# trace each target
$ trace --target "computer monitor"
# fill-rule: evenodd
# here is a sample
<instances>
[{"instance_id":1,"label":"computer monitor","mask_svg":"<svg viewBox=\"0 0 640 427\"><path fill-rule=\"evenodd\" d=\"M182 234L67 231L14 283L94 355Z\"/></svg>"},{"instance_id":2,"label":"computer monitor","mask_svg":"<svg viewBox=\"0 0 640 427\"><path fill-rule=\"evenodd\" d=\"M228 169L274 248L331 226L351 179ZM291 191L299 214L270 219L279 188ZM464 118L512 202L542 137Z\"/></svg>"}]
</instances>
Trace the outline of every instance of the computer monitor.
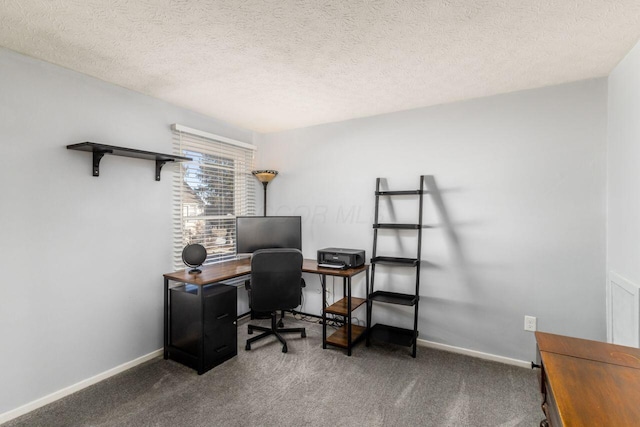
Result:
<instances>
[{"instance_id":1,"label":"computer monitor","mask_svg":"<svg viewBox=\"0 0 640 427\"><path fill-rule=\"evenodd\" d=\"M272 248L293 248L302 249L301 238L301 216L240 216L236 218L236 253L241 254L252 253L259 249Z\"/></svg>"}]
</instances>

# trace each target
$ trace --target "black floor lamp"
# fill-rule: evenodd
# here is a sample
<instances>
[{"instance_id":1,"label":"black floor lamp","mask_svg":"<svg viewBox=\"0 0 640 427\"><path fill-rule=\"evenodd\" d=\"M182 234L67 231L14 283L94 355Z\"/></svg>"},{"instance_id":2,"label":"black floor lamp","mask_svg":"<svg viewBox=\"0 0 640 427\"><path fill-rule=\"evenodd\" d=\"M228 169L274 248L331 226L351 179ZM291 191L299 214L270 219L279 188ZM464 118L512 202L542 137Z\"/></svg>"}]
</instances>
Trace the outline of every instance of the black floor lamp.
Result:
<instances>
[{"instance_id":1,"label":"black floor lamp","mask_svg":"<svg viewBox=\"0 0 640 427\"><path fill-rule=\"evenodd\" d=\"M276 176L278 172L274 170L256 170L251 173L263 184L264 192L264 205L263 216L267 216L267 187L268 183L272 181Z\"/></svg>"}]
</instances>

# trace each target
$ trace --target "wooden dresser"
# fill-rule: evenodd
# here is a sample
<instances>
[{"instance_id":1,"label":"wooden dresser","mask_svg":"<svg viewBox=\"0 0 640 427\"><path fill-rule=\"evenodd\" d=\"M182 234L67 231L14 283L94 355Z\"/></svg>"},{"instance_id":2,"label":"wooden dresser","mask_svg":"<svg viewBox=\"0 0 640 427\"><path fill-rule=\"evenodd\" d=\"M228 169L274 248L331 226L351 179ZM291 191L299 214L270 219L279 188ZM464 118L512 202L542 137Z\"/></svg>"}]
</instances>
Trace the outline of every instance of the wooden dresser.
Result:
<instances>
[{"instance_id":1,"label":"wooden dresser","mask_svg":"<svg viewBox=\"0 0 640 427\"><path fill-rule=\"evenodd\" d=\"M540 423L541 426L610 426L614 427L633 426L640 426L640 349L540 332L535 332L538 350L538 363L541 367L539 379L543 401L542 408L547 418Z\"/></svg>"}]
</instances>

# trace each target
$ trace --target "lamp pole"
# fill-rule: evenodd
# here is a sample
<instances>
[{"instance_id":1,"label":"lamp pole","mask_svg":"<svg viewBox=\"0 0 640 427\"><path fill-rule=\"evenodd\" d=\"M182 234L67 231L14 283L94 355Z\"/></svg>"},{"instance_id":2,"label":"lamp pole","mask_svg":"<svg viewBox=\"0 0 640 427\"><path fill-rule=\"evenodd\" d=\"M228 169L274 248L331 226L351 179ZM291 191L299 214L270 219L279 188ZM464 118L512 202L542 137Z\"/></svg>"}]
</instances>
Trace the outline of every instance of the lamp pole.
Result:
<instances>
[{"instance_id":1,"label":"lamp pole","mask_svg":"<svg viewBox=\"0 0 640 427\"><path fill-rule=\"evenodd\" d=\"M264 203L263 210L263 216L267 217L266 216L267 208L267 188L268 182L266 181L264 182L262 182L264 191L264 195L263 202Z\"/></svg>"}]
</instances>

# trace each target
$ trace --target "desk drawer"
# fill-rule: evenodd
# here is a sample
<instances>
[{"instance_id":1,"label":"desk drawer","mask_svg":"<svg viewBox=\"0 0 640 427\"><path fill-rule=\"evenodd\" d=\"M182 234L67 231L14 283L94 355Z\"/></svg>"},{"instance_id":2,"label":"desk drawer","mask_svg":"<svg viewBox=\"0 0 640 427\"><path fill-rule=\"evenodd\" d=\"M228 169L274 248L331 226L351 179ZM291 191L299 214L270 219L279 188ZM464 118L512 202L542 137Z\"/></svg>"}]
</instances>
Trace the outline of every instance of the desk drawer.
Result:
<instances>
[{"instance_id":1,"label":"desk drawer","mask_svg":"<svg viewBox=\"0 0 640 427\"><path fill-rule=\"evenodd\" d=\"M215 330L232 324L236 321L237 315L237 289L233 287L225 286L226 290L217 294L213 297L209 297L205 296L205 322L204 326L205 334L211 334Z\"/></svg>"},{"instance_id":2,"label":"desk drawer","mask_svg":"<svg viewBox=\"0 0 640 427\"><path fill-rule=\"evenodd\" d=\"M214 366L231 357L237 355L237 328L235 322L215 329L210 332L212 333L205 333L205 364Z\"/></svg>"}]
</instances>

